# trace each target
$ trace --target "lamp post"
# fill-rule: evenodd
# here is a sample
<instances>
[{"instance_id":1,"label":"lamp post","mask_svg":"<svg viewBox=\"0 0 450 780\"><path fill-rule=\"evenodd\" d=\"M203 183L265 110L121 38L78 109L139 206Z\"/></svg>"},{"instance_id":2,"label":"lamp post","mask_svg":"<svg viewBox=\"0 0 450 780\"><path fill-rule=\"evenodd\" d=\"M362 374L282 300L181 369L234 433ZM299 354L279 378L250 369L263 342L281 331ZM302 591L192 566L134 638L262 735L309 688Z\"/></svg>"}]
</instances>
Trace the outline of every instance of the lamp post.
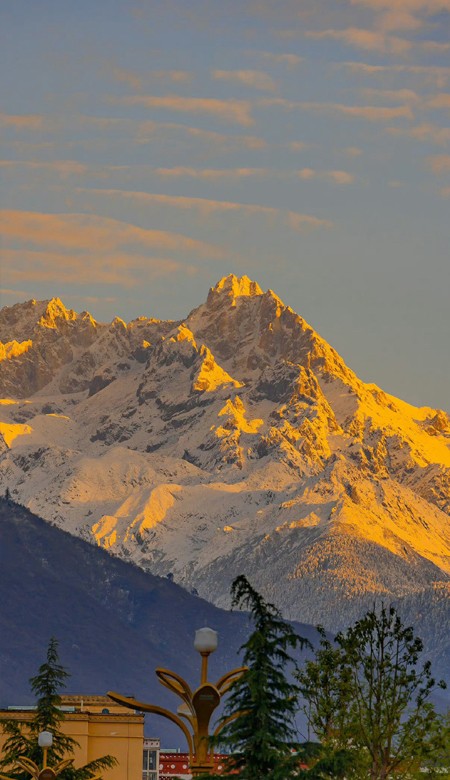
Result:
<instances>
[{"instance_id":1,"label":"lamp post","mask_svg":"<svg viewBox=\"0 0 450 780\"><path fill-rule=\"evenodd\" d=\"M129 708L160 715L175 723L183 731L188 745L191 771L194 777L206 773L211 773L214 768L214 758L210 743L209 727L211 716L219 704L222 697L247 668L243 667L234 669L224 675L214 684L208 681L208 661L210 654L216 650L218 642L217 633L212 628L205 627L196 631L194 646L202 657L200 686L193 691L186 681L176 673L162 668L156 668L156 674L161 684L176 694L183 701L175 713L158 706L138 701L133 698L125 697L115 692L108 692L108 696L115 701ZM214 731L214 737L220 730L220 726Z\"/></svg>"},{"instance_id":2,"label":"lamp post","mask_svg":"<svg viewBox=\"0 0 450 780\"><path fill-rule=\"evenodd\" d=\"M43 749L43 759L41 770L34 761L23 756L17 759L16 763L19 768L25 771L35 780L55 780L62 771L72 765L74 759L64 759L54 766L51 767L47 765L47 759L48 749L53 745L53 736L51 732L47 731L41 731L38 736L38 745ZM12 780L7 775L0 774L0 780ZM101 780L101 776L90 777L90 780Z\"/></svg>"},{"instance_id":3,"label":"lamp post","mask_svg":"<svg viewBox=\"0 0 450 780\"><path fill-rule=\"evenodd\" d=\"M23 756L17 759L17 764L20 769L24 770L35 780L53 780L65 769L72 764L73 759L65 759L53 767L47 766L47 757L48 749L52 746L53 740L53 736L51 732L47 731L39 732L38 739L38 744L43 750L43 765L41 770L34 761ZM11 780L5 775L0 775L0 780Z\"/></svg>"}]
</instances>

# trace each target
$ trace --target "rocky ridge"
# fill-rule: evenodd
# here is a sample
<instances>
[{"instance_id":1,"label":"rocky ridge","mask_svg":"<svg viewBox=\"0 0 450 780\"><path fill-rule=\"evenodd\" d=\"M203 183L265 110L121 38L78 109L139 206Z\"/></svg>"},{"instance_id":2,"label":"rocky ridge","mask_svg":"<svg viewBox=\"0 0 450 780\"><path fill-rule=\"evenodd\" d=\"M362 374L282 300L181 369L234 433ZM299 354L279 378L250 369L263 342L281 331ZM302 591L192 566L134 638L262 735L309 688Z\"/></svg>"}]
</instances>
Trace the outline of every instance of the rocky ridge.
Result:
<instances>
[{"instance_id":1,"label":"rocky ridge","mask_svg":"<svg viewBox=\"0 0 450 780\"><path fill-rule=\"evenodd\" d=\"M363 383L326 342L272 291L263 292L254 281L229 275L210 290L207 300L179 323L142 317L127 324L118 318L110 324L97 323L87 312L77 314L57 300L20 304L0 311L1 407L3 446L0 474L2 489L49 521L157 574L172 573L177 582L226 607L231 578L242 571L291 618L322 623L332 629L339 628L378 599L432 598L448 586L450 566L450 421L443 410L417 409L383 392L378 386Z\"/></svg>"}]
</instances>

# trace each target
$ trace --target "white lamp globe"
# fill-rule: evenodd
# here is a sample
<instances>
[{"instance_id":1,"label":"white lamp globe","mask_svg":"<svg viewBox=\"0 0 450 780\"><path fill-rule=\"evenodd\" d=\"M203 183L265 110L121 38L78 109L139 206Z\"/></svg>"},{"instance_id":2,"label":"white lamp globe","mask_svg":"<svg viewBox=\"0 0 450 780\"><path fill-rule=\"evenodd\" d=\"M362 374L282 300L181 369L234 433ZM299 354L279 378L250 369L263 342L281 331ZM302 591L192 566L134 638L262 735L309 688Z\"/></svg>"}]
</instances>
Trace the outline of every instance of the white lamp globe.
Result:
<instances>
[{"instance_id":1,"label":"white lamp globe","mask_svg":"<svg viewBox=\"0 0 450 780\"><path fill-rule=\"evenodd\" d=\"M38 745L42 748L48 748L52 746L53 738L53 734L48 731L44 731L38 734Z\"/></svg>"},{"instance_id":2,"label":"white lamp globe","mask_svg":"<svg viewBox=\"0 0 450 780\"><path fill-rule=\"evenodd\" d=\"M194 647L199 653L212 653L217 649L218 643L218 633L212 629L205 626L204 628L198 629L195 634Z\"/></svg>"}]
</instances>

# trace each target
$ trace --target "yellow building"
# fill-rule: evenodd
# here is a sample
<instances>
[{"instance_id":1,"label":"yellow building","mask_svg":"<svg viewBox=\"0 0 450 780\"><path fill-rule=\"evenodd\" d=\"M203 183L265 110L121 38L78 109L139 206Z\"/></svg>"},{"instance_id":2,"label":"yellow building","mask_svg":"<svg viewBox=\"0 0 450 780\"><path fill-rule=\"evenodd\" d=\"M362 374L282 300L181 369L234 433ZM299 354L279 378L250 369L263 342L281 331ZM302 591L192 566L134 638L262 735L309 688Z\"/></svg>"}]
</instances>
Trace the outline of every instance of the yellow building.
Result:
<instances>
[{"instance_id":1,"label":"yellow building","mask_svg":"<svg viewBox=\"0 0 450 780\"><path fill-rule=\"evenodd\" d=\"M60 726L63 732L77 741L79 745L74 754L74 766L81 766L96 758L109 754L115 757L119 763L113 768L103 772L104 780L143 780L144 716L113 702L106 696L86 695L62 696L62 707L65 717ZM33 715L33 708L12 707L5 710L0 710L0 719L29 720ZM2 733L0 723L0 751L2 750L5 738Z\"/></svg>"}]
</instances>

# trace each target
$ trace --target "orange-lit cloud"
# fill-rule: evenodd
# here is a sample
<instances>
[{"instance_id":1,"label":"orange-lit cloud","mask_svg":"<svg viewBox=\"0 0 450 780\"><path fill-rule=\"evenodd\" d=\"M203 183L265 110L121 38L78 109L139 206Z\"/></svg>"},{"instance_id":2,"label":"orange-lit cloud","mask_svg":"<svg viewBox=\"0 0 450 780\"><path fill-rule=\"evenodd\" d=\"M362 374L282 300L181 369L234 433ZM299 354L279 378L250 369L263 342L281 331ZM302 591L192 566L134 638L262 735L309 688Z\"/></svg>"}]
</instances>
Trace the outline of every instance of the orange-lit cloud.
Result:
<instances>
[{"instance_id":1,"label":"orange-lit cloud","mask_svg":"<svg viewBox=\"0 0 450 780\"><path fill-rule=\"evenodd\" d=\"M450 127L442 127L429 123L422 124L406 128L392 127L386 128L386 132L393 136L408 137L415 140L423 142L430 142L439 146L445 146L450 144Z\"/></svg>"},{"instance_id":2,"label":"orange-lit cloud","mask_svg":"<svg viewBox=\"0 0 450 780\"><path fill-rule=\"evenodd\" d=\"M110 102L123 105L139 105L149 108L159 108L182 113L207 114L225 122L248 126L252 125L254 121L251 115L251 105L248 101L238 100L221 100L213 98L200 98L176 96L142 96L137 95L121 98L110 98Z\"/></svg>"},{"instance_id":3,"label":"orange-lit cloud","mask_svg":"<svg viewBox=\"0 0 450 780\"><path fill-rule=\"evenodd\" d=\"M262 177L274 174L270 169L260 168L245 168L223 169L202 169L178 166L173 168L159 168L154 171L158 176L170 178L190 178L212 180L249 178L254 177Z\"/></svg>"},{"instance_id":4,"label":"orange-lit cloud","mask_svg":"<svg viewBox=\"0 0 450 780\"><path fill-rule=\"evenodd\" d=\"M147 280L182 272L195 273L197 268L171 258L121 252L112 252L96 251L94 247L90 253L80 255L49 251L6 249L2 251L5 278L12 282L44 282L74 284L98 284L119 285L126 288L134 288L143 272Z\"/></svg>"},{"instance_id":5,"label":"orange-lit cloud","mask_svg":"<svg viewBox=\"0 0 450 780\"><path fill-rule=\"evenodd\" d=\"M173 196L164 194L112 189L92 189L78 188L77 191L87 194L101 195L106 197L126 199L144 203L154 203L184 210L195 210L203 217L207 217L214 213L239 213L253 215L261 215L271 218L281 218L283 222L296 230L302 230L306 228L331 227L333 222L307 214L304 214L256 204L241 203L229 201L221 201L205 198L182 196Z\"/></svg>"},{"instance_id":6,"label":"orange-lit cloud","mask_svg":"<svg viewBox=\"0 0 450 780\"><path fill-rule=\"evenodd\" d=\"M445 187L440 190L440 193L443 197L450 198L450 187Z\"/></svg>"},{"instance_id":7,"label":"orange-lit cloud","mask_svg":"<svg viewBox=\"0 0 450 780\"><path fill-rule=\"evenodd\" d=\"M18 130L40 130L43 126L43 117L40 115L13 115L2 113L0 113L0 126L8 127L12 127Z\"/></svg>"},{"instance_id":8,"label":"orange-lit cloud","mask_svg":"<svg viewBox=\"0 0 450 780\"><path fill-rule=\"evenodd\" d=\"M261 56L266 59L277 64L284 64L291 68L295 67L305 60L304 58L292 53L282 53L278 54L269 52L261 52Z\"/></svg>"},{"instance_id":9,"label":"orange-lit cloud","mask_svg":"<svg viewBox=\"0 0 450 780\"><path fill-rule=\"evenodd\" d=\"M142 76L133 71L118 67L111 67L109 70L111 76L117 81L121 83L124 83L132 89L138 91L142 88L143 84Z\"/></svg>"},{"instance_id":10,"label":"orange-lit cloud","mask_svg":"<svg viewBox=\"0 0 450 780\"><path fill-rule=\"evenodd\" d=\"M435 175L441 175L450 172L450 155L434 155L427 158L427 162L429 167Z\"/></svg>"},{"instance_id":11,"label":"orange-lit cloud","mask_svg":"<svg viewBox=\"0 0 450 780\"><path fill-rule=\"evenodd\" d=\"M297 171L296 173L300 179L308 180L315 179L321 179L338 184L345 185L353 183L355 181L355 177L347 171L339 170L330 170L320 171L309 168L304 168Z\"/></svg>"},{"instance_id":12,"label":"orange-lit cloud","mask_svg":"<svg viewBox=\"0 0 450 780\"><path fill-rule=\"evenodd\" d=\"M450 11L450 0L351 0L352 4L369 8L376 12L375 25L379 28L385 30L396 30L413 31L418 29L426 24L428 20L427 18L446 10Z\"/></svg>"},{"instance_id":13,"label":"orange-lit cloud","mask_svg":"<svg viewBox=\"0 0 450 780\"><path fill-rule=\"evenodd\" d=\"M96 215L75 213L63 214L54 214L24 211L0 210L0 233L5 241L36 244L39 248L56 247L69 251L109 252L133 246L139 249L148 248L174 252L181 251L208 257L218 257L224 253L216 246L179 234L166 231L146 229L124 222Z\"/></svg>"},{"instance_id":14,"label":"orange-lit cloud","mask_svg":"<svg viewBox=\"0 0 450 780\"><path fill-rule=\"evenodd\" d=\"M76 176L85 175L89 169L88 165L72 160L64 160L42 161L31 160L27 161L21 160L0 160L0 168L10 169L45 170L55 173L64 178L75 175Z\"/></svg>"},{"instance_id":15,"label":"orange-lit cloud","mask_svg":"<svg viewBox=\"0 0 450 780\"><path fill-rule=\"evenodd\" d=\"M217 80L228 81L234 82L263 91L276 91L276 84L272 77L262 71L250 70L214 70L212 73L213 78Z\"/></svg>"},{"instance_id":16,"label":"orange-lit cloud","mask_svg":"<svg viewBox=\"0 0 450 780\"><path fill-rule=\"evenodd\" d=\"M450 109L450 93L440 93L442 94L434 95L427 99L426 104L428 108L433 109Z\"/></svg>"},{"instance_id":17,"label":"orange-lit cloud","mask_svg":"<svg viewBox=\"0 0 450 780\"><path fill-rule=\"evenodd\" d=\"M397 118L402 118L413 119L413 114L410 105L388 107L382 106L354 106L336 103L332 103L326 102L322 103L309 101L291 101L281 98L266 98L258 101L259 106L278 106L288 110L299 109L308 110L335 115L344 115L374 122L379 122L388 121Z\"/></svg>"},{"instance_id":18,"label":"orange-lit cloud","mask_svg":"<svg viewBox=\"0 0 450 780\"><path fill-rule=\"evenodd\" d=\"M363 75L380 76L402 74L417 76L421 76L426 83L434 84L439 88L444 88L450 81L450 67L443 66L398 64L392 65L375 65L362 62L346 62L337 64L337 67L342 67L354 73Z\"/></svg>"},{"instance_id":19,"label":"orange-lit cloud","mask_svg":"<svg viewBox=\"0 0 450 780\"><path fill-rule=\"evenodd\" d=\"M412 46L411 42L400 37L387 34L382 31L352 27L344 29L331 29L315 31L308 31L305 33L306 37L318 40L324 39L328 39L340 41L346 44L363 50L400 55L404 55L410 50Z\"/></svg>"}]
</instances>

